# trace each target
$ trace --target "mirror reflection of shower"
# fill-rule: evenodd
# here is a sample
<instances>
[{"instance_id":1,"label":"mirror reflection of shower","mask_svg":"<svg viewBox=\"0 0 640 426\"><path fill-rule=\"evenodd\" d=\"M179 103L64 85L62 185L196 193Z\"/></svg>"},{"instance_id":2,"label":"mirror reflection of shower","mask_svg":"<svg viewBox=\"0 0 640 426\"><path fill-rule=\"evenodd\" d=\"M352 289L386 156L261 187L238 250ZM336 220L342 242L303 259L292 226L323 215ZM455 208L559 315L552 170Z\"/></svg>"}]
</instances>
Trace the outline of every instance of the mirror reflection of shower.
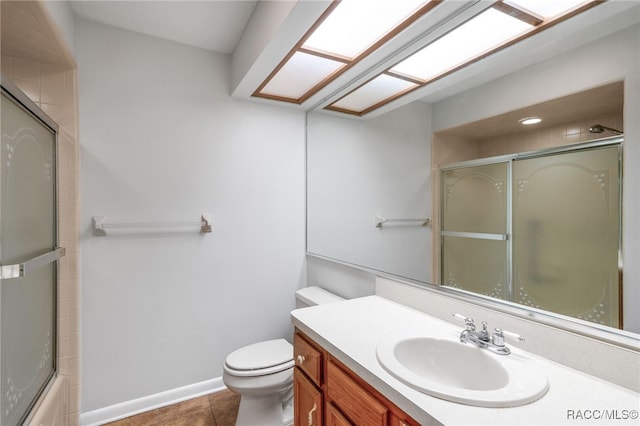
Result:
<instances>
[{"instance_id":1,"label":"mirror reflection of shower","mask_svg":"<svg viewBox=\"0 0 640 426\"><path fill-rule=\"evenodd\" d=\"M620 207L620 169L622 136L568 147L513 154L455 163L441 166L442 197L440 228L441 272L440 283L447 286L616 328L623 328L622 282L618 280L621 224Z\"/></svg>"},{"instance_id":2,"label":"mirror reflection of shower","mask_svg":"<svg viewBox=\"0 0 640 426\"><path fill-rule=\"evenodd\" d=\"M589 128L589 132L592 133L598 134L602 133L606 131L610 131L616 135L622 135L623 133L622 131L609 127L598 124L596 124Z\"/></svg>"}]
</instances>

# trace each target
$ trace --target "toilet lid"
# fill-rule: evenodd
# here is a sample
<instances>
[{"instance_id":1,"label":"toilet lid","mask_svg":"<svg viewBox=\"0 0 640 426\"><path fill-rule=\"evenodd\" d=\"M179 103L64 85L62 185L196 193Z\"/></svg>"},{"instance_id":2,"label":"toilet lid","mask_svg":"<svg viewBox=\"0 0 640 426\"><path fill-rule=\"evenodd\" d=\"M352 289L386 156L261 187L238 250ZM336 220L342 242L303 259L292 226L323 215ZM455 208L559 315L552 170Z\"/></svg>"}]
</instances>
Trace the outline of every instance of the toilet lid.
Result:
<instances>
[{"instance_id":1,"label":"toilet lid","mask_svg":"<svg viewBox=\"0 0 640 426\"><path fill-rule=\"evenodd\" d=\"M283 339L276 339L252 344L241 348L233 352L227 356L226 361L227 366L235 370L253 370L264 369L292 361L293 357L293 347L290 343Z\"/></svg>"}]
</instances>

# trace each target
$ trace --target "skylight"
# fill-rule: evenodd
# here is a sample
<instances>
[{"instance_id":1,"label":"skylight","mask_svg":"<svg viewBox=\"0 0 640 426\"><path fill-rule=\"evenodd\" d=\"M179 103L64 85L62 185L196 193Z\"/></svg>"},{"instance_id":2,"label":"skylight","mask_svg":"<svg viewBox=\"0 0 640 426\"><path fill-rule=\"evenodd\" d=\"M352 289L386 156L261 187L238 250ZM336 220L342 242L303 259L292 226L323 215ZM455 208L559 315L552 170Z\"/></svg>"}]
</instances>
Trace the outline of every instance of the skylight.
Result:
<instances>
[{"instance_id":1,"label":"skylight","mask_svg":"<svg viewBox=\"0 0 640 426\"><path fill-rule=\"evenodd\" d=\"M415 83L393 77L385 74L380 75L336 102L332 106L334 110L355 111L362 114L368 108L388 99L389 97L419 86Z\"/></svg>"},{"instance_id":2,"label":"skylight","mask_svg":"<svg viewBox=\"0 0 640 426\"><path fill-rule=\"evenodd\" d=\"M532 28L532 25L512 17L493 8L490 8L424 48L390 69L393 72L400 73L426 81L435 76L473 58Z\"/></svg>"},{"instance_id":3,"label":"skylight","mask_svg":"<svg viewBox=\"0 0 640 426\"><path fill-rule=\"evenodd\" d=\"M508 3L529 11L547 19L551 18L564 13L586 2L583 0L510 0Z\"/></svg>"},{"instance_id":4,"label":"skylight","mask_svg":"<svg viewBox=\"0 0 640 426\"><path fill-rule=\"evenodd\" d=\"M551 26L600 3L602 1L568 0L505 0L495 2L491 6L406 58L328 106L327 109L358 115L363 115L412 91L435 81Z\"/></svg>"},{"instance_id":5,"label":"skylight","mask_svg":"<svg viewBox=\"0 0 640 426\"><path fill-rule=\"evenodd\" d=\"M255 96L296 103L302 103L341 74L384 44L402 30L439 4L441 0L334 0L325 13L312 28L299 42L294 49L279 65L253 94Z\"/></svg>"},{"instance_id":6,"label":"skylight","mask_svg":"<svg viewBox=\"0 0 640 426\"><path fill-rule=\"evenodd\" d=\"M301 52L296 52L284 65L280 70L263 88L261 92L262 94L293 99L297 99L301 97L310 90L320 81L345 65L344 63L335 61L314 55Z\"/></svg>"},{"instance_id":7,"label":"skylight","mask_svg":"<svg viewBox=\"0 0 640 426\"><path fill-rule=\"evenodd\" d=\"M358 115L363 115L404 95L431 83L575 15L599 4L602 0L486 0L479 2L469 2L476 9L475 16L466 16L461 24L453 26L454 19L462 20L461 9L452 13L451 2L440 0L332 0L325 11L289 53L254 92L253 96L294 103L302 104L341 75L405 30L412 27L412 34L426 34L423 40L406 40L413 53L404 55L402 59L379 73L327 107L332 110ZM426 27L426 21L419 19L442 3L448 4L435 15L451 14L435 28ZM434 32L446 27L452 27L444 34L435 38Z\"/></svg>"},{"instance_id":8,"label":"skylight","mask_svg":"<svg viewBox=\"0 0 640 426\"><path fill-rule=\"evenodd\" d=\"M413 12L427 2L423 0L368 1L343 0L303 44L304 48L325 52L353 59L403 21Z\"/></svg>"}]
</instances>

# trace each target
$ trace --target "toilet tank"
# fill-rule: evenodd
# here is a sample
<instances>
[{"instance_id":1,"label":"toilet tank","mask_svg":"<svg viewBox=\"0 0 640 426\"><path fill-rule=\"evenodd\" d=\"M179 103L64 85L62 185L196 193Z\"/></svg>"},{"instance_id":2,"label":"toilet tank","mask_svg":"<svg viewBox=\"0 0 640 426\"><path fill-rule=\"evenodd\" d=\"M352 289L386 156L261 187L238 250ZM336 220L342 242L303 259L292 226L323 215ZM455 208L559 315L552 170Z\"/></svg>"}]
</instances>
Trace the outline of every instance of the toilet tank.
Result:
<instances>
[{"instance_id":1,"label":"toilet tank","mask_svg":"<svg viewBox=\"0 0 640 426\"><path fill-rule=\"evenodd\" d=\"M296 291L296 308L301 308L345 300L345 299L319 287L315 286L310 286Z\"/></svg>"}]
</instances>

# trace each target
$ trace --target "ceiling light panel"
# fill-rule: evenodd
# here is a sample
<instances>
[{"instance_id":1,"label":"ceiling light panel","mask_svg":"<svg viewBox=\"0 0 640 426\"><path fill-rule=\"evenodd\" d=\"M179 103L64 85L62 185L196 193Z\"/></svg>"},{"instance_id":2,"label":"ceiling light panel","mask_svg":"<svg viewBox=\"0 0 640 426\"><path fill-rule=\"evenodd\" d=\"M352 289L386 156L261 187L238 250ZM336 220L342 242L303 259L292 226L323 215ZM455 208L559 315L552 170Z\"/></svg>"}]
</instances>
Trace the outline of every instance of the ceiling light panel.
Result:
<instances>
[{"instance_id":1,"label":"ceiling light panel","mask_svg":"<svg viewBox=\"0 0 640 426\"><path fill-rule=\"evenodd\" d=\"M294 48L252 95L255 96L301 104L353 66L389 41L441 3L441 0L333 0L325 12L298 43ZM315 68L312 63L319 65Z\"/></svg>"},{"instance_id":2,"label":"ceiling light panel","mask_svg":"<svg viewBox=\"0 0 640 426\"><path fill-rule=\"evenodd\" d=\"M290 99L299 99L306 93L320 83L326 78L346 65L342 62L334 61L326 58L301 52L296 52L261 90L261 94Z\"/></svg>"},{"instance_id":3,"label":"ceiling light panel","mask_svg":"<svg viewBox=\"0 0 640 426\"><path fill-rule=\"evenodd\" d=\"M383 37L429 1L421 0L380 0L376 1L356 0L343 0L303 44L304 48L335 54L347 58L354 59L377 41Z\"/></svg>"},{"instance_id":4,"label":"ceiling light panel","mask_svg":"<svg viewBox=\"0 0 640 426\"><path fill-rule=\"evenodd\" d=\"M427 81L468 61L494 48L532 28L531 25L492 8L490 8L448 33L390 69L391 71Z\"/></svg>"},{"instance_id":5,"label":"ceiling light panel","mask_svg":"<svg viewBox=\"0 0 640 426\"><path fill-rule=\"evenodd\" d=\"M367 110L374 107L379 103L387 100L403 93L408 90L416 88L418 84L384 74L382 74L347 95L331 105L330 109L342 110L358 114L362 113Z\"/></svg>"},{"instance_id":6,"label":"ceiling light panel","mask_svg":"<svg viewBox=\"0 0 640 426\"><path fill-rule=\"evenodd\" d=\"M588 3L587 1L583 0L509 0L508 3L535 13L546 19L552 18L565 13L581 5Z\"/></svg>"}]
</instances>

